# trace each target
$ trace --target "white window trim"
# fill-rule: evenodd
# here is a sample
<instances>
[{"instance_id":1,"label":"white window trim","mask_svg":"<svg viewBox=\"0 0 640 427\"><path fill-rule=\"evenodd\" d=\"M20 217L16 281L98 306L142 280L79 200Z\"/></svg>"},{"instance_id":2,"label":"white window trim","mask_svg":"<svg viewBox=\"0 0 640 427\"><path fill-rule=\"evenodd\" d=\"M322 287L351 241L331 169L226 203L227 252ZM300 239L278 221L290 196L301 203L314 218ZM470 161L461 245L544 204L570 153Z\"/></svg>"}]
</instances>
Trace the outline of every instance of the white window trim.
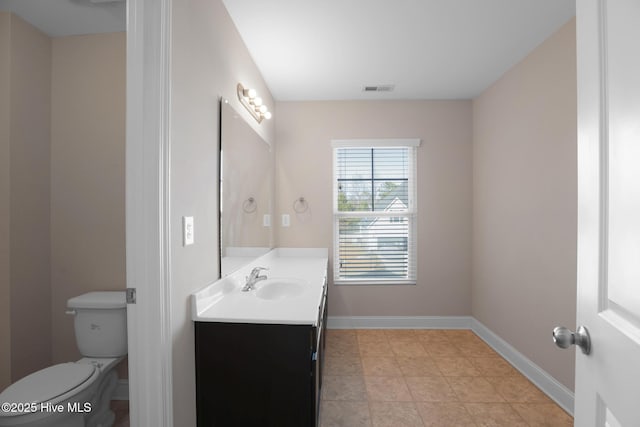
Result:
<instances>
[{"instance_id":1,"label":"white window trim","mask_svg":"<svg viewBox=\"0 0 640 427\"><path fill-rule=\"evenodd\" d=\"M381 285L417 285L417 260L418 244L412 240L417 240L417 149L421 144L421 140L417 138L398 138L396 139L339 139L331 140L333 162L332 167L332 188L333 208L332 212L333 232L333 242L334 284L343 286L356 285L376 286ZM337 173L336 166L338 148L360 148L358 147L379 148L395 148L399 147L414 148L412 169L411 173L412 179L412 194L408 211L401 216L412 216L412 229L409 234L409 240L408 244L413 246L413 260L415 272L415 279L365 279L361 280L353 279L338 279L338 249L336 243L339 237L336 218L343 216L350 216L349 213L338 212L336 192ZM360 213L375 216L398 216L397 213L371 212L371 214Z\"/></svg>"},{"instance_id":2,"label":"white window trim","mask_svg":"<svg viewBox=\"0 0 640 427\"><path fill-rule=\"evenodd\" d=\"M419 147L421 143L421 140L416 138L408 138L404 139L338 139L330 141L333 148L352 148L363 147L380 148L403 147Z\"/></svg>"}]
</instances>

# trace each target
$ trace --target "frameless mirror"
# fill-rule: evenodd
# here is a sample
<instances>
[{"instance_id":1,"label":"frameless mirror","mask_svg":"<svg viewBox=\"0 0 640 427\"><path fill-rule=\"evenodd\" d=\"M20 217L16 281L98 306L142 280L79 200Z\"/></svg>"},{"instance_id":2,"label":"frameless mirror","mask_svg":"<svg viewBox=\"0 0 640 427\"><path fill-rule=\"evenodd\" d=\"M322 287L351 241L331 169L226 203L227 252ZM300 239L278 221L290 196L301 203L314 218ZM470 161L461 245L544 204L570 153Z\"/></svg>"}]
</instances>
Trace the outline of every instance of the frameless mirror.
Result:
<instances>
[{"instance_id":1,"label":"frameless mirror","mask_svg":"<svg viewBox=\"0 0 640 427\"><path fill-rule=\"evenodd\" d=\"M271 225L273 185L273 152L270 145L260 137L250 125L229 104L226 100L221 100L220 165L219 205L220 209L220 256L221 276L224 277L270 250L272 246L272 229Z\"/></svg>"}]
</instances>

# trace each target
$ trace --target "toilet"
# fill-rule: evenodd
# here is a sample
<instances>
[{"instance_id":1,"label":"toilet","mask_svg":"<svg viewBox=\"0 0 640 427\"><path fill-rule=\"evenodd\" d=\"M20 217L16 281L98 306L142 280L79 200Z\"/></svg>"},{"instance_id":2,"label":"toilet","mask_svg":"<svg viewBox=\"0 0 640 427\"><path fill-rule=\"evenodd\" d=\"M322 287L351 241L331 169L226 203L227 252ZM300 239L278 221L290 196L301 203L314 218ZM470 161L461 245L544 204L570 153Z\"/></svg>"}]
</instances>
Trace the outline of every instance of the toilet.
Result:
<instances>
[{"instance_id":1,"label":"toilet","mask_svg":"<svg viewBox=\"0 0 640 427\"><path fill-rule=\"evenodd\" d=\"M83 358L75 362L63 363L48 367L24 377L0 393L0 426L59 427L109 427L113 425L115 416L110 407L110 402L118 381L118 377L114 369L127 353L126 295L124 291L92 292L69 299L67 305L69 309L67 313L73 315L76 341Z\"/></svg>"}]
</instances>

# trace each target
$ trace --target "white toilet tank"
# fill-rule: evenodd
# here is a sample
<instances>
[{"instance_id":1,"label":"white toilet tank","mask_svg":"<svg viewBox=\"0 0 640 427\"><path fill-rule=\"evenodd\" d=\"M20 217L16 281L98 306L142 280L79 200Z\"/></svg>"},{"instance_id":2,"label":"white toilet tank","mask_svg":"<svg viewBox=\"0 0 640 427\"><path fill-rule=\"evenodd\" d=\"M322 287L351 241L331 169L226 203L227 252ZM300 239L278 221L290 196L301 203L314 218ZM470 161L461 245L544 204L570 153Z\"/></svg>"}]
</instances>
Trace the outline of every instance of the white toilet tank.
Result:
<instances>
[{"instance_id":1,"label":"white toilet tank","mask_svg":"<svg viewBox=\"0 0 640 427\"><path fill-rule=\"evenodd\" d=\"M76 340L80 353L86 357L119 357L127 354L127 330L126 307L126 295L124 291L105 291L103 292L91 292L69 299L67 305L74 317L74 323Z\"/></svg>"}]
</instances>

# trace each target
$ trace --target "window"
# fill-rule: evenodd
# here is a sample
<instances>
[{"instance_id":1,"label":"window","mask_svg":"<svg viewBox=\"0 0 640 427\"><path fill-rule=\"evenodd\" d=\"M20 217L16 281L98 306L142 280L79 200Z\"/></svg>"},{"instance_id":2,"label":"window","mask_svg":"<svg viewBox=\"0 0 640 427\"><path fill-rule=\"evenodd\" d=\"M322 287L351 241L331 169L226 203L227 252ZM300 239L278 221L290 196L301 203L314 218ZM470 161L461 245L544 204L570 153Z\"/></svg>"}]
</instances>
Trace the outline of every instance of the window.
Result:
<instances>
[{"instance_id":1,"label":"window","mask_svg":"<svg viewBox=\"0 0 640 427\"><path fill-rule=\"evenodd\" d=\"M333 141L334 155L334 282L338 284L416 284L416 187L415 183L416 149L420 140L347 140Z\"/></svg>"}]
</instances>

